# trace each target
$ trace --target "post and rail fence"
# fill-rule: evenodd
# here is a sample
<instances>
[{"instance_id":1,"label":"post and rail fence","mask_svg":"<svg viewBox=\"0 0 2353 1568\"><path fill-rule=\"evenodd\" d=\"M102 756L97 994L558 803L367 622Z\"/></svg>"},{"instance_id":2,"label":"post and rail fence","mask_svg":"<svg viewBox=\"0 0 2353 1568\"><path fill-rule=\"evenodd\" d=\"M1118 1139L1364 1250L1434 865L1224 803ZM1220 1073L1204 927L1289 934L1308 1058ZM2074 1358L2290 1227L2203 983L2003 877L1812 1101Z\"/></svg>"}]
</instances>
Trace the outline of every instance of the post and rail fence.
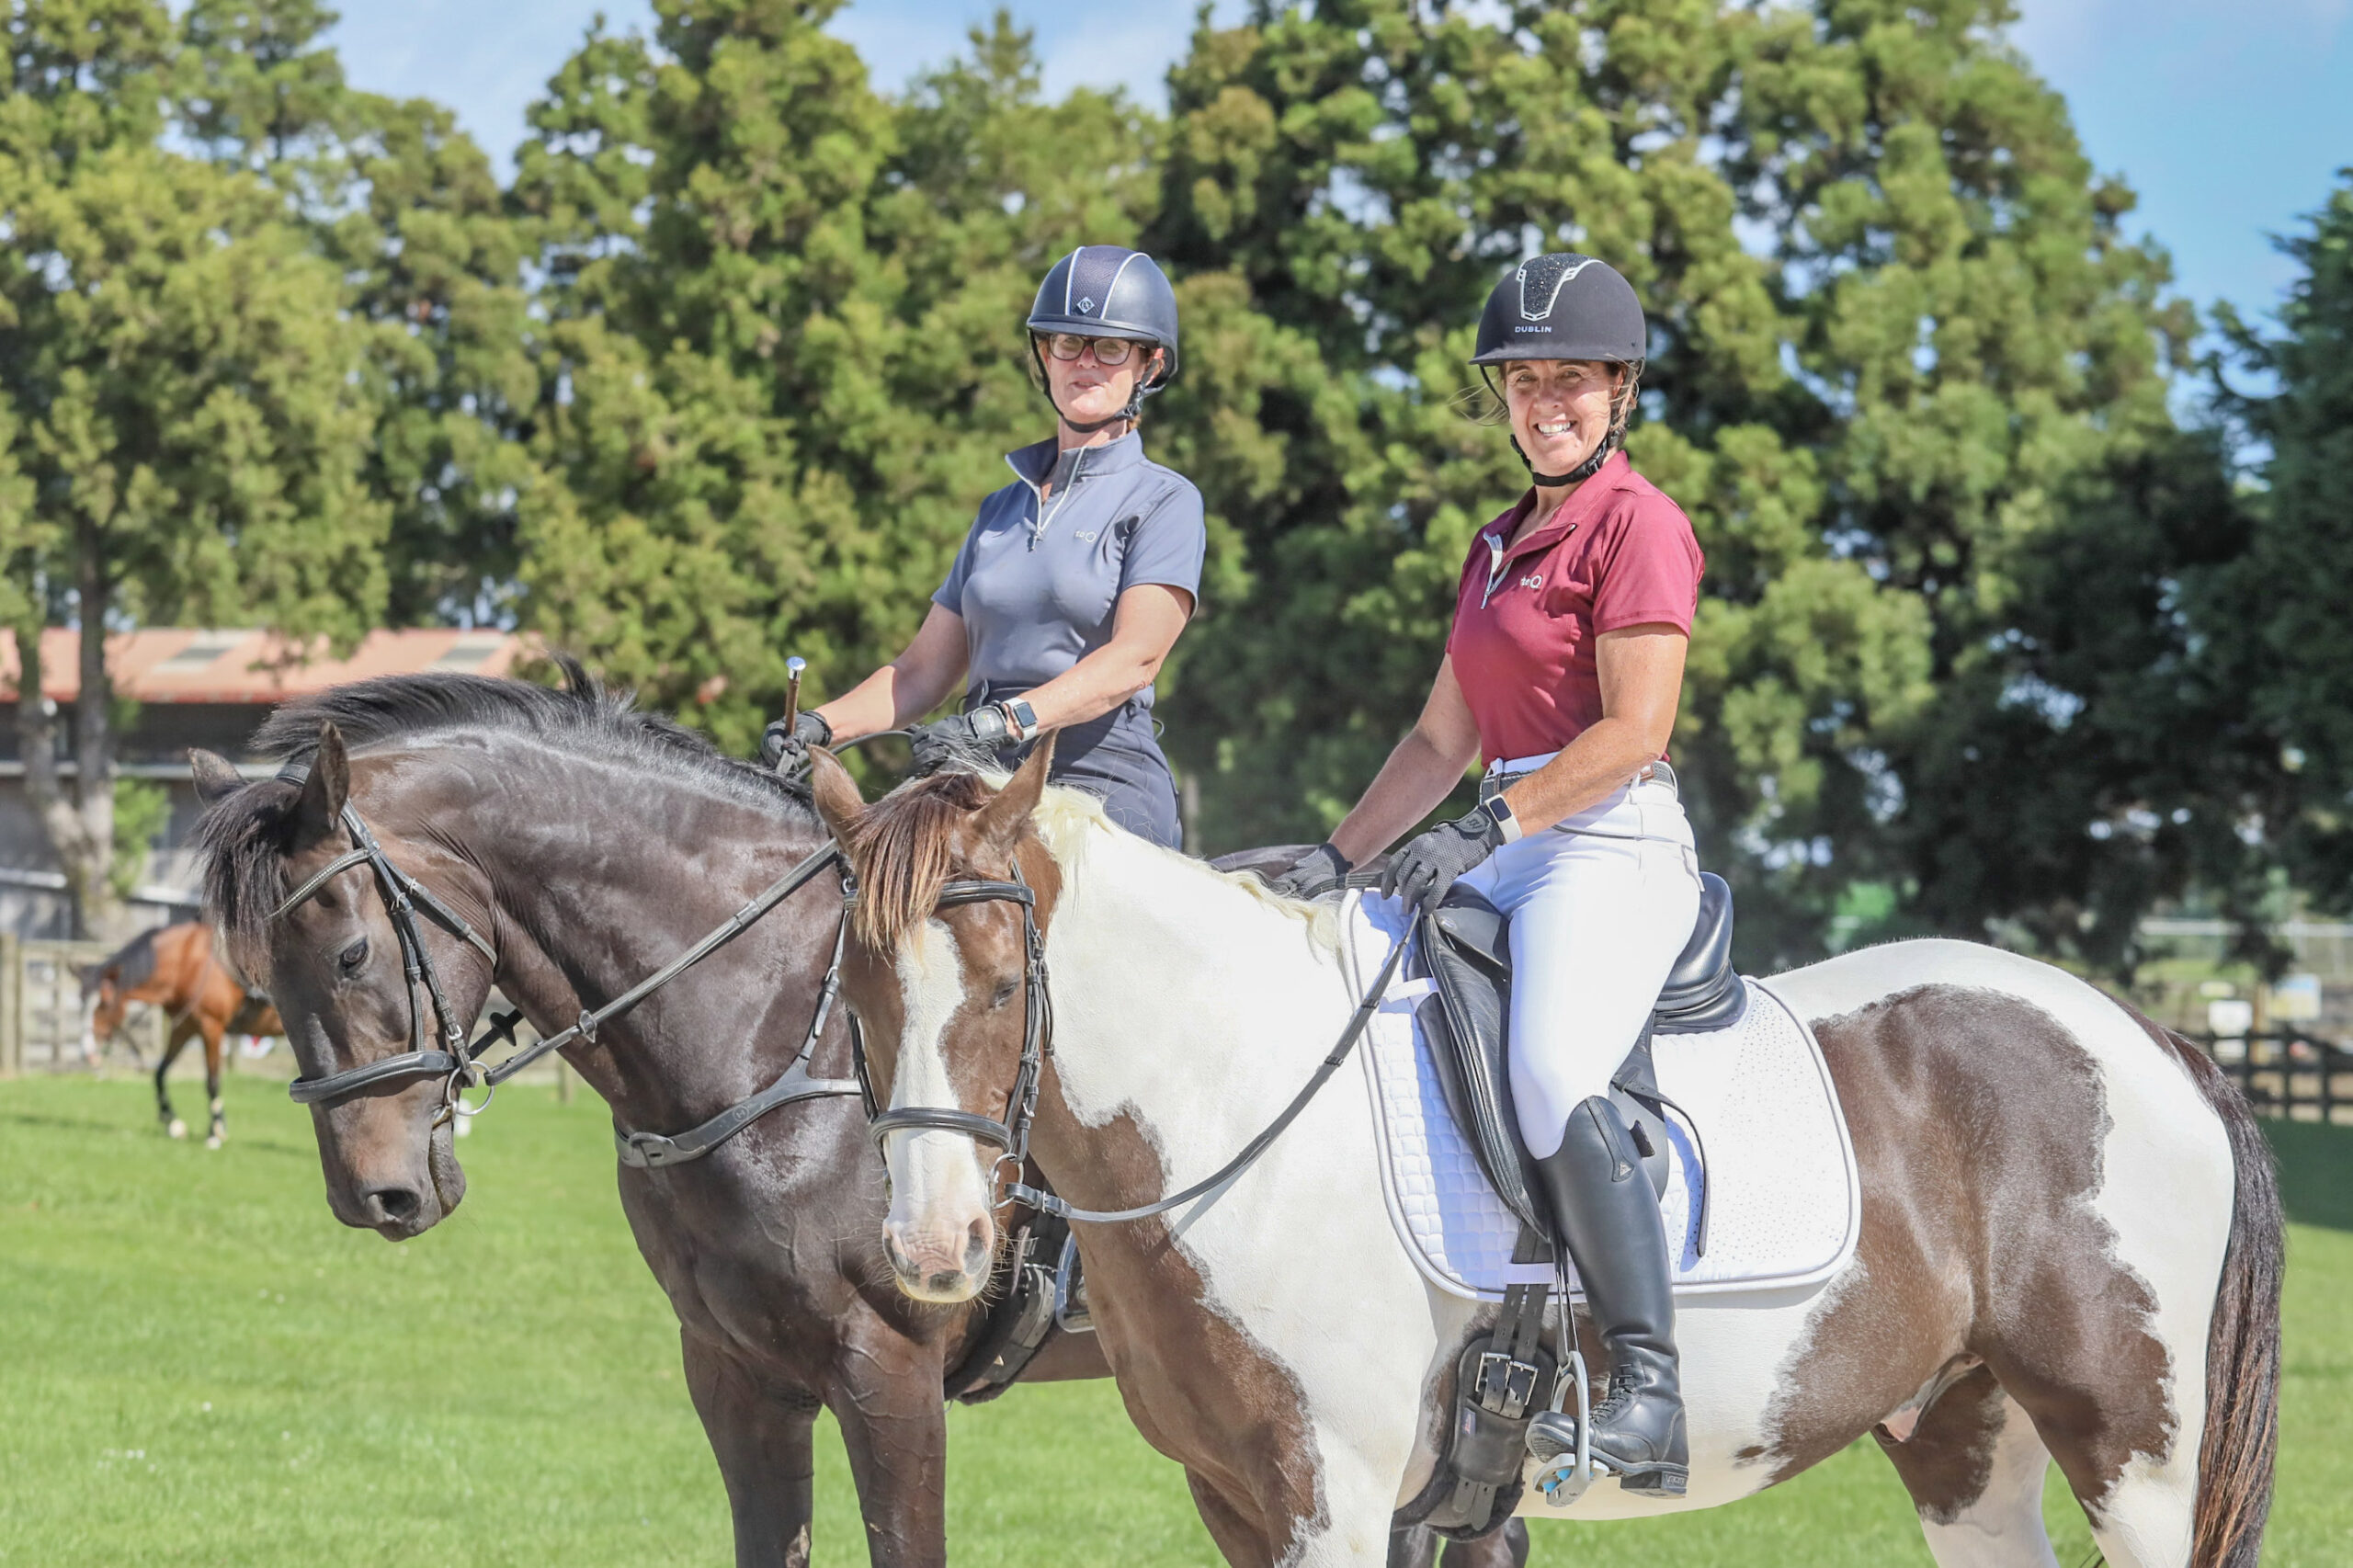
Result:
<instances>
[{"instance_id":1,"label":"post and rail fence","mask_svg":"<svg viewBox=\"0 0 2353 1568\"><path fill-rule=\"evenodd\" d=\"M115 949L106 942L40 939L0 931L0 1080L30 1074L88 1071L128 1060L149 1069L161 1057L170 1021L162 1006L135 1002L113 1044L95 1061L85 1055L80 968L108 957ZM558 1057L520 1075L519 1080L553 1082L563 1101L572 1100L572 1072ZM232 1049L226 1058L230 1070L251 1069L291 1078L296 1069L286 1056L269 1051L259 1062L241 1060L244 1053ZM192 1050L182 1060L181 1072L200 1072L201 1051ZM528 1045L537 1039L526 1025L517 1042ZM494 993L487 1007L504 1007L506 1000Z\"/></svg>"},{"instance_id":2,"label":"post and rail fence","mask_svg":"<svg viewBox=\"0 0 2353 1568\"><path fill-rule=\"evenodd\" d=\"M2189 1035L2239 1087L2256 1114L2326 1123L2353 1124L2353 1051L2338 1041L2292 1029L2277 1028L2239 1036Z\"/></svg>"}]
</instances>

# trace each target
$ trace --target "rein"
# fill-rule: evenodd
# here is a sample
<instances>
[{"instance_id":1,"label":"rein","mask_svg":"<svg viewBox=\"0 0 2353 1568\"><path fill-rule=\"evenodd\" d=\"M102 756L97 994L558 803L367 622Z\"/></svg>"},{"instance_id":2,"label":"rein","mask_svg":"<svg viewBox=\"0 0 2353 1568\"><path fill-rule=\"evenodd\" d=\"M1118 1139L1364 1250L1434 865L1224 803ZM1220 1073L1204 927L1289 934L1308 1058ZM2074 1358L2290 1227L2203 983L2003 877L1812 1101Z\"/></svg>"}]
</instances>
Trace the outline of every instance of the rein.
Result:
<instances>
[{"instance_id":1,"label":"rein","mask_svg":"<svg viewBox=\"0 0 2353 1568\"><path fill-rule=\"evenodd\" d=\"M1021 905L1027 959L1025 980L1026 1027L1023 1051L1002 1120L950 1108L912 1107L891 1109L870 1119L870 1131L879 1145L893 1131L923 1130L956 1132L1001 1148L997 1169L1011 1165L1014 1178L1004 1185L999 1204L1017 1203L1065 1220L1104 1223L1135 1221L1165 1214L1230 1183L1255 1164L1305 1108L1352 1052L1399 968L1408 944L1396 943L1330 1052L1279 1114L1223 1166L1178 1192L1146 1205L1118 1210L1089 1210L1020 1180L1046 1058L1052 1054L1051 1006L1041 934L1035 921L1035 893L1020 878L1017 860L1010 881L952 881L943 888L937 908L999 900Z\"/></svg>"},{"instance_id":2,"label":"rein","mask_svg":"<svg viewBox=\"0 0 2353 1568\"><path fill-rule=\"evenodd\" d=\"M434 1125L487 1108L464 1104L461 1092L468 1087L495 1088L549 1053L581 1039L595 1043L602 1025L626 1013L743 932L841 858L832 842L814 851L660 970L599 1008L583 1011L577 1021L485 1070L481 1054L502 1040L511 1043L524 1015L517 1008L499 1014L471 1041L455 1017L416 919L418 910L479 950L496 971L497 951L454 910L392 863L355 808L347 801L340 817L356 846L308 878L270 913L269 920L281 918L346 871L366 864L373 873L400 941L410 1001L410 1051L315 1078L296 1078L289 1095L299 1105L334 1104L377 1085L428 1077L444 1078L444 1098ZM857 1081L813 1078L806 1066L838 993L850 885L846 876L843 922L809 1032L782 1076L767 1089L677 1137L615 1131L621 1163L644 1169L698 1160L769 1110L794 1099L860 1093ZM420 981L428 994L443 1049L427 1049L424 1016L415 997ZM279 777L299 783L301 770L290 770Z\"/></svg>"}]
</instances>

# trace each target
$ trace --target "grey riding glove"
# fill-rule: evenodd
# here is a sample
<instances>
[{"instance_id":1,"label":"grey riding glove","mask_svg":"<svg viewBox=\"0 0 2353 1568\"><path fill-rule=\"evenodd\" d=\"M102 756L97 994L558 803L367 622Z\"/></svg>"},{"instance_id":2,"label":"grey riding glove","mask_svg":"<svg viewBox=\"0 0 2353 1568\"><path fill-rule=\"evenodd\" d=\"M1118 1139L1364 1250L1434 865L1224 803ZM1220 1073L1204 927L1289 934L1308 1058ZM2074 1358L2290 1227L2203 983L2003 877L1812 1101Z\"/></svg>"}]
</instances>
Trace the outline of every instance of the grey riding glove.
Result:
<instances>
[{"instance_id":1,"label":"grey riding glove","mask_svg":"<svg viewBox=\"0 0 2353 1568\"><path fill-rule=\"evenodd\" d=\"M1302 858L1281 875L1268 881L1270 890L1286 897L1313 900L1341 887L1352 866L1328 840Z\"/></svg>"},{"instance_id":2,"label":"grey riding glove","mask_svg":"<svg viewBox=\"0 0 2353 1568\"><path fill-rule=\"evenodd\" d=\"M916 776L927 775L955 764L984 764L994 761L997 753L1015 740L1004 711L995 703L985 703L967 712L917 726L910 732L912 749L912 773Z\"/></svg>"},{"instance_id":3,"label":"grey riding glove","mask_svg":"<svg viewBox=\"0 0 2353 1568\"><path fill-rule=\"evenodd\" d=\"M1480 864L1509 839L1502 822L1483 805L1455 821L1433 827L1412 840L1392 858L1382 876L1381 892L1428 910L1437 906L1457 879Z\"/></svg>"},{"instance_id":4,"label":"grey riding glove","mask_svg":"<svg viewBox=\"0 0 2353 1568\"><path fill-rule=\"evenodd\" d=\"M791 778L805 775L810 767L810 747L830 744L834 735L829 722L813 710L801 711L789 728L781 718L770 723L764 733L759 753L765 766Z\"/></svg>"}]
</instances>

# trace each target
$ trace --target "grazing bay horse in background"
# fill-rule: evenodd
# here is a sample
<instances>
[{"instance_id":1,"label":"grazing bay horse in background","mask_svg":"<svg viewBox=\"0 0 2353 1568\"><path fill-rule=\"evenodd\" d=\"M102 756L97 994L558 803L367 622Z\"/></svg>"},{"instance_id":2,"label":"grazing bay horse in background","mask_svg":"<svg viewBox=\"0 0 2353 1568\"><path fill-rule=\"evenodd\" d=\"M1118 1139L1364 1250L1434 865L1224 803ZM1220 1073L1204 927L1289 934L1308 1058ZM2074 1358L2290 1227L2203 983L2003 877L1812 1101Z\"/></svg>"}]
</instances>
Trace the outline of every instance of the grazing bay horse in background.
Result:
<instances>
[{"instance_id":1,"label":"grazing bay horse in background","mask_svg":"<svg viewBox=\"0 0 2353 1568\"><path fill-rule=\"evenodd\" d=\"M185 1138L188 1129L175 1113L167 1092L166 1074L189 1040L202 1039L210 1125L206 1146L218 1149L226 1136L221 1082L224 1039L230 1033L261 1036L283 1035L286 1029L267 997L255 994L216 956L210 926L192 920L143 932L108 958L80 970L85 1058L93 1061L119 1030L131 1003L142 1002L160 1008L169 1020L167 1036L153 1076L159 1119L172 1139Z\"/></svg>"},{"instance_id":2,"label":"grazing bay horse in background","mask_svg":"<svg viewBox=\"0 0 2353 1568\"><path fill-rule=\"evenodd\" d=\"M1260 1568L1374 1568L1392 1514L1430 1481L1445 1441L1457 1366L1497 1311L1441 1292L1415 1271L1390 1215L1369 1098L1333 1084L1300 1108L1292 1097L1333 1052L1358 1004L1330 908L1286 900L1121 832L1086 797L1043 787L1050 741L998 791L967 773L913 781L870 807L824 752L812 772L816 804L847 850L860 894L846 992L864 1017L876 1092L888 1104L889 1252L909 1293L949 1304L978 1290L998 1210L998 1125L1034 1062L1030 1018L1052 1019L1028 1149L1061 1199L1115 1218L1074 1217L1097 1331L1127 1404L1148 1441L1186 1466L1202 1518L1231 1562ZM1860 1239L1850 1262L1824 1284L1688 1297L1677 1307L1692 1461L1686 1497L1648 1501L1595 1483L1564 1517L1639 1517L1741 1500L1875 1434L1913 1497L1933 1556L1943 1568L2053 1568L2040 1510L2046 1470L2056 1461L2111 1568L2252 1568L2272 1491L2280 1358L2281 1212L2268 1147L2238 1093L2198 1049L2060 969L1980 944L1925 939L1850 952L1768 983L1817 1039L1849 1127L1860 1179ZM1256 1163L1163 1219L1118 1216L1211 1177L1290 1107L1301 1111ZM1032 899L1050 997L1026 1003Z\"/></svg>"},{"instance_id":3,"label":"grazing bay horse in background","mask_svg":"<svg viewBox=\"0 0 2353 1568\"><path fill-rule=\"evenodd\" d=\"M303 1077L313 1080L414 1056L415 1019L442 1012L471 1024L494 983L547 1037L642 982L832 842L813 810L772 774L721 756L703 737L604 695L574 668L567 690L455 674L378 677L291 701L266 722L254 744L299 766L278 778L242 784L219 759L198 758L208 902L234 962L270 986ZM620 1165L620 1199L639 1246L678 1317L686 1378L730 1497L738 1564L805 1568L811 1554L813 1421L831 1408L847 1448L872 1562L883 1568L945 1563L943 1371L961 1366L988 1317L983 1302L926 1305L899 1291L883 1252L884 1173L854 1091L779 1105L691 1164ZM847 905L839 866L831 864L698 966L563 1048L567 1062L608 1104L618 1131L677 1135L776 1084L822 1018L806 1066L821 1079L853 1078L852 1027L843 1008L820 1012ZM447 1111L448 1074L395 1075L311 1106L331 1208L339 1220L398 1242L420 1235L453 1211L467 1189ZM404 938L354 832L481 939L481 947L420 914L415 928L438 979L414 983L404 971ZM1053 1334L1024 1381L1105 1375L1093 1335ZM1525 1536L1449 1555L1449 1568L1520 1561ZM1400 1556L1427 1562L1427 1531Z\"/></svg>"}]
</instances>

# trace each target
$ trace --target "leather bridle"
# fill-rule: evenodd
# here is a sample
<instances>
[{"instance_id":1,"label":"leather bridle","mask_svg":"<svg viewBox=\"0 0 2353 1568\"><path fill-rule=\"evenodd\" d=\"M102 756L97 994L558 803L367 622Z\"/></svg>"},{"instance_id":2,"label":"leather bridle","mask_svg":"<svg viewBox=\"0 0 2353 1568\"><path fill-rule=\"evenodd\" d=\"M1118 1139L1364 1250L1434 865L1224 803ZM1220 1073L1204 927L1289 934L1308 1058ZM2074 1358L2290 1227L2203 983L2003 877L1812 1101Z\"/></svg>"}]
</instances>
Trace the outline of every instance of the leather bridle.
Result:
<instances>
[{"instance_id":1,"label":"leather bridle","mask_svg":"<svg viewBox=\"0 0 2353 1568\"><path fill-rule=\"evenodd\" d=\"M995 1119L953 1108L915 1106L887 1109L870 1117L870 1131L880 1150L890 1133L909 1131L942 1131L961 1134L1000 1149L997 1170L1011 1166L1014 1178L1006 1184L1007 1202L1015 1190L1027 1191L1018 1179L1026 1156L1046 1058L1051 1054L1052 1019L1042 937L1035 917L1036 894L1023 878L1017 861L1008 880L957 880L943 886L935 909L991 902L1011 902L1021 907L1025 952L1023 1048L1003 1118Z\"/></svg>"},{"instance_id":2,"label":"leather bridle","mask_svg":"<svg viewBox=\"0 0 2353 1568\"><path fill-rule=\"evenodd\" d=\"M420 908L438 924L475 948L495 970L496 950L460 915L421 884L393 865L354 807L346 803L339 817L355 846L308 878L270 912L269 920L278 920L348 869L367 865L383 896L400 944L410 1009L410 1051L317 1078L297 1078L290 1086L290 1098L302 1105L332 1104L378 1085L426 1077L445 1078L444 1102L435 1125L459 1112L460 1089L482 1079L460 1020L452 1009L415 916ZM440 1049L427 1048L424 1010L417 1006L416 990L421 982L426 989L438 1027ZM301 782L301 771L280 773L282 781Z\"/></svg>"},{"instance_id":3,"label":"leather bridle","mask_svg":"<svg viewBox=\"0 0 2353 1568\"><path fill-rule=\"evenodd\" d=\"M1409 944L1397 941L1336 1045L1285 1108L1231 1160L1205 1178L1153 1203L1120 1210L1096 1210L1075 1207L1055 1194L1021 1181L1046 1058L1051 1056L1051 1013L1042 936L1035 919L1035 892L1022 881L1017 861L1010 881L962 880L945 884L936 908L995 901L1014 902L1022 907L1026 957L1024 1046L1002 1119L951 1108L915 1106L893 1108L870 1117L870 1130L879 1147L892 1131L929 1130L960 1133L1002 1150L991 1176L1010 1166L1013 1178L1004 1182L995 1207L1018 1204L1064 1219L1094 1222L1122 1222L1157 1217L1223 1187L1247 1170L1287 1129L1352 1052L1399 968Z\"/></svg>"},{"instance_id":4,"label":"leather bridle","mask_svg":"<svg viewBox=\"0 0 2353 1568\"><path fill-rule=\"evenodd\" d=\"M495 974L498 959L494 948L443 901L392 863L355 808L347 802L339 817L355 846L308 878L270 912L269 920L281 918L347 870L365 865L371 870L400 942L410 1007L410 1051L335 1073L292 1081L289 1093L298 1105L331 1105L381 1084L439 1076L445 1088L433 1125L478 1113L491 1102L470 1107L461 1096L467 1087L495 1088L537 1061L579 1039L595 1043L600 1026L631 1009L746 929L842 857L838 846L828 841L667 964L600 1008L583 1011L578 1021L485 1069L480 1057L501 1040L511 1043L523 1016L518 1008L497 1014L480 1035L469 1040L446 993L416 918L420 912L481 952ZM784 1074L767 1089L677 1136L615 1131L621 1163L652 1169L698 1160L771 1109L796 1099L861 1094L857 1080L814 1078L807 1065L838 991L848 903L855 889L844 874L844 917L809 1031ZM438 1026L438 1049L428 1048L424 1012L415 996L423 984ZM308 769L294 767L280 773L279 779L300 784Z\"/></svg>"}]
</instances>

